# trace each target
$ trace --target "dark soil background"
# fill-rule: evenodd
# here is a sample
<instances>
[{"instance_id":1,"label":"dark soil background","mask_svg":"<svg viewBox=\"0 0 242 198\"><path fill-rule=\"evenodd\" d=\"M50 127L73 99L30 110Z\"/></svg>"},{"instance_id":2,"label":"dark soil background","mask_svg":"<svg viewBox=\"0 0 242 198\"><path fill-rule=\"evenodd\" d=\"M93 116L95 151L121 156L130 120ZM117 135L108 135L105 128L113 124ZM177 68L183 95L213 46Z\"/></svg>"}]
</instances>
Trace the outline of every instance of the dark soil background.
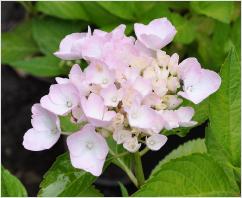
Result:
<instances>
[{"instance_id":1,"label":"dark soil background","mask_svg":"<svg viewBox=\"0 0 242 198\"><path fill-rule=\"evenodd\" d=\"M48 93L49 87L53 79L42 79L24 75L14 70L6 65L2 65L1 70L1 114L2 131L1 142L2 148L1 156L3 166L22 181L26 188L29 196L36 196L39 189L39 185L45 172L49 169L57 156L65 152L65 141L62 137L56 145L49 150L38 152L32 152L24 149L22 145L22 139L24 134L31 126L30 120L31 118L31 106L35 103L37 103L42 96ZM147 153L143 158L144 169L146 178L147 178L150 172L161 159L172 150L188 140L195 139L199 137L204 137L204 133L206 124L195 128L184 139L177 136L169 136L169 139L167 143L160 151ZM121 196L117 181L123 182L127 187L130 194L136 190L124 173L119 169L112 164L96 182L96 186L106 196ZM1 23L2 31L8 31L18 23L24 17L24 10L18 3L10 2L2 2L2 19Z\"/></svg>"}]
</instances>

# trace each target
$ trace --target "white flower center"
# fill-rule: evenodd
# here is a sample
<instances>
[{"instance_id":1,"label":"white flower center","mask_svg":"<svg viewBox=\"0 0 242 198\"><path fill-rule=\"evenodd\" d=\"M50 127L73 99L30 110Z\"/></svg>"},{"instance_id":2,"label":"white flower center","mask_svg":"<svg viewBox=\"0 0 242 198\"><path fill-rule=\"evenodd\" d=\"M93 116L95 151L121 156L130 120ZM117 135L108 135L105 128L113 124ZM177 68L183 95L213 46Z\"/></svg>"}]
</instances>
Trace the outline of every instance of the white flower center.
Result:
<instances>
[{"instance_id":1,"label":"white flower center","mask_svg":"<svg viewBox=\"0 0 242 198\"><path fill-rule=\"evenodd\" d=\"M102 81L102 84L107 84L108 83L108 79L106 78L105 77Z\"/></svg>"},{"instance_id":2,"label":"white flower center","mask_svg":"<svg viewBox=\"0 0 242 198\"><path fill-rule=\"evenodd\" d=\"M186 89L188 92L192 92L194 89L195 88L191 85L187 87L186 88Z\"/></svg>"},{"instance_id":3,"label":"white flower center","mask_svg":"<svg viewBox=\"0 0 242 198\"><path fill-rule=\"evenodd\" d=\"M150 140L149 143L150 145L154 145L155 143L155 141L154 140Z\"/></svg>"},{"instance_id":4,"label":"white flower center","mask_svg":"<svg viewBox=\"0 0 242 198\"><path fill-rule=\"evenodd\" d=\"M133 112L131 115L132 120L133 119L137 119L138 117L138 116L137 112Z\"/></svg>"},{"instance_id":5,"label":"white flower center","mask_svg":"<svg viewBox=\"0 0 242 198\"><path fill-rule=\"evenodd\" d=\"M117 102L117 97L115 96L114 97L113 96L111 100L113 101L111 102Z\"/></svg>"},{"instance_id":6,"label":"white flower center","mask_svg":"<svg viewBox=\"0 0 242 198\"><path fill-rule=\"evenodd\" d=\"M92 149L94 145L93 146L93 142L87 142L86 144L86 148L90 150Z\"/></svg>"},{"instance_id":7,"label":"white flower center","mask_svg":"<svg viewBox=\"0 0 242 198\"><path fill-rule=\"evenodd\" d=\"M66 105L68 108L72 107L72 102L71 101L67 101L66 104Z\"/></svg>"}]
</instances>

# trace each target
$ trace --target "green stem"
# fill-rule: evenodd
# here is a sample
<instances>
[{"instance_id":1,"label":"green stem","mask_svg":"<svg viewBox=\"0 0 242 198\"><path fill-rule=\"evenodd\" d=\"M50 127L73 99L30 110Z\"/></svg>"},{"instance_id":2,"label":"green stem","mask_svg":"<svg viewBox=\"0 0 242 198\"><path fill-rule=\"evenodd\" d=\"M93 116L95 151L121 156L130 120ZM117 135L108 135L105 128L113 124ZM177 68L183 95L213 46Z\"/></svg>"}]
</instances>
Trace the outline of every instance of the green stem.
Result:
<instances>
[{"instance_id":1,"label":"green stem","mask_svg":"<svg viewBox=\"0 0 242 198\"><path fill-rule=\"evenodd\" d=\"M128 168L124 162L120 159L120 157L117 158L117 159L122 166L122 168L125 172L136 187L138 187L138 183L136 178L132 171ZM110 149L109 151L111 155L115 156L115 153Z\"/></svg>"},{"instance_id":2,"label":"green stem","mask_svg":"<svg viewBox=\"0 0 242 198\"><path fill-rule=\"evenodd\" d=\"M145 180L142 166L141 156L139 152L138 151L134 153L135 167L135 174L138 181L138 187L142 186L144 184Z\"/></svg>"},{"instance_id":3,"label":"green stem","mask_svg":"<svg viewBox=\"0 0 242 198\"><path fill-rule=\"evenodd\" d=\"M111 157L106 160L107 161L112 161L112 160L117 158L122 157L129 154L129 152L124 152L119 154L118 154Z\"/></svg>"},{"instance_id":4,"label":"green stem","mask_svg":"<svg viewBox=\"0 0 242 198\"><path fill-rule=\"evenodd\" d=\"M146 147L138 153L140 153L140 156L142 156L146 154L149 150L149 149L150 148Z\"/></svg>"}]
</instances>

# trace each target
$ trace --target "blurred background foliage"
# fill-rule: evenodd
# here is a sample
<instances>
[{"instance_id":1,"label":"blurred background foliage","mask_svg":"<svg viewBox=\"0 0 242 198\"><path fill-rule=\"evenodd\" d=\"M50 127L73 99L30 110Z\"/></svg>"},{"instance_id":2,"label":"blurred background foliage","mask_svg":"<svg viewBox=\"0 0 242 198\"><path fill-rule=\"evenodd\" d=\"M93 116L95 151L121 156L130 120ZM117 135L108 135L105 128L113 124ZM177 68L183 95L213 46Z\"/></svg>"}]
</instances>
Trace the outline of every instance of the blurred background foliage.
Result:
<instances>
[{"instance_id":1,"label":"blurred background foliage","mask_svg":"<svg viewBox=\"0 0 242 198\"><path fill-rule=\"evenodd\" d=\"M19 2L26 10L26 15L24 20L9 32L2 34L2 63L6 64L30 74L41 77L50 77L67 74L73 62L69 61L61 61L54 56L53 52L57 51L61 40L66 35L75 32L80 32L87 31L87 26L90 25L92 29L98 28L106 31L110 31L120 24L127 24L126 35L134 35L133 28L133 24L137 22L146 24L153 19L163 17L167 17L175 26L178 32L173 42L164 49L169 54L177 52L180 56L180 60L193 56L197 57L204 67L218 72L231 46L235 45L240 55L240 26L241 22L240 11L240 2L197 2L154 2L150 1L144 2L64 2L24 2Z\"/></svg>"}]
</instances>

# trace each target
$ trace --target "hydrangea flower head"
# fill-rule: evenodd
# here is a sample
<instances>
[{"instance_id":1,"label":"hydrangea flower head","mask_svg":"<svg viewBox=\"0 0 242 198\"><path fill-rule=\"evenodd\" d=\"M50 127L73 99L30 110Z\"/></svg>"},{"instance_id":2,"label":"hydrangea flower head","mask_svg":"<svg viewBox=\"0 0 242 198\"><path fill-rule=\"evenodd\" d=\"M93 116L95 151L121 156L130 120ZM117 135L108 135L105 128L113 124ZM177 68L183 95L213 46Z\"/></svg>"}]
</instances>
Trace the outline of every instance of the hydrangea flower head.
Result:
<instances>
[{"instance_id":1,"label":"hydrangea flower head","mask_svg":"<svg viewBox=\"0 0 242 198\"><path fill-rule=\"evenodd\" d=\"M64 60L79 60L86 61L88 66L82 71L79 65L73 65L67 78L56 77L57 84L52 85L48 95L42 97L39 104L35 104L32 109L32 129L28 130L24 136L23 144L26 149L37 151L48 149L55 144L61 134L59 116L71 115L70 121L75 124L84 124L82 128L76 132L69 133L67 141L71 162L74 167L82 169L96 176L100 176L109 149L105 138L109 134L117 144L121 144L129 152L138 152L143 142L151 150L158 151L167 142L168 138L162 134L163 130L170 130L180 127L192 127L198 123L192 119L195 113L192 107L181 105L184 98L197 104L219 89L221 81L219 75L212 71L203 69L196 58L188 58L180 63L178 54L169 55L161 49L172 41L176 33L176 29L167 18L154 19L147 25L135 24L134 28L137 40L133 37L124 35L125 25L119 26L109 33L97 29L92 33L89 27L87 33L74 33L65 37L61 42L59 51L53 54Z\"/></svg>"}]
</instances>

